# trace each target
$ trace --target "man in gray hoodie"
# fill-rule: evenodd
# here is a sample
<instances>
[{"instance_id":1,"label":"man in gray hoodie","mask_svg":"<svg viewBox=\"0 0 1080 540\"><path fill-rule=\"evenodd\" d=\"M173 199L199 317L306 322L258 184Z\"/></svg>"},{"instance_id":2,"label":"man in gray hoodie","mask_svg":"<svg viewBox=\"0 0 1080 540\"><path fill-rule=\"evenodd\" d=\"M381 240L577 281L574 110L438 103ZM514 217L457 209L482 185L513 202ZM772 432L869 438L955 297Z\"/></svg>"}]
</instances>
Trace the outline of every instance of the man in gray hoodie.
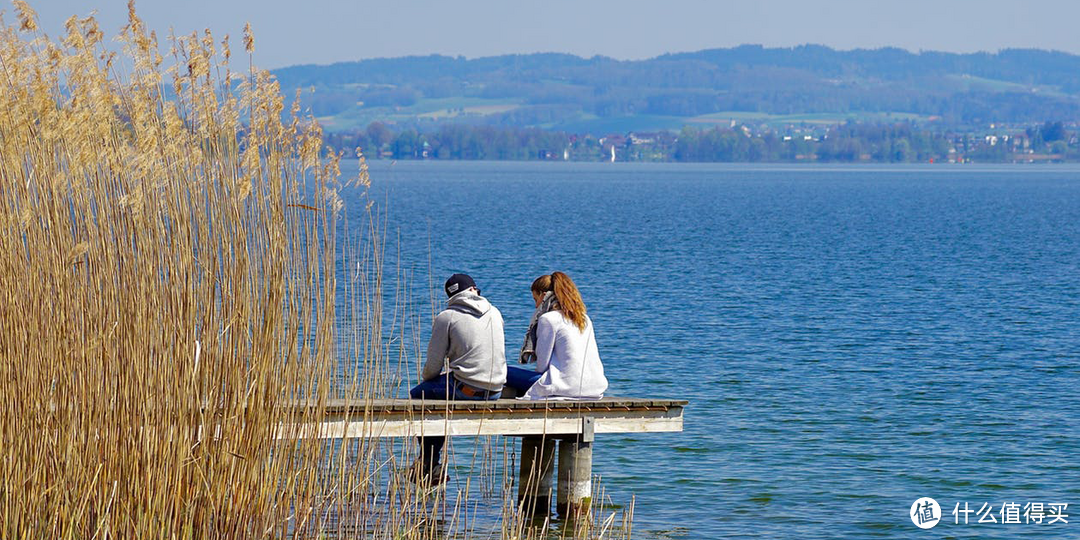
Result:
<instances>
[{"instance_id":1,"label":"man in gray hoodie","mask_svg":"<svg viewBox=\"0 0 1080 540\"><path fill-rule=\"evenodd\" d=\"M465 400L491 400L498 399L506 379L506 368L503 320L500 311L482 296L471 277L465 274L454 274L445 282L444 289L449 298L447 308L435 317L425 363L420 373L421 383L410 390L412 399ZM441 483L445 478L439 461L445 437L422 437L420 458L413 467L412 474L433 484Z\"/></svg>"}]
</instances>

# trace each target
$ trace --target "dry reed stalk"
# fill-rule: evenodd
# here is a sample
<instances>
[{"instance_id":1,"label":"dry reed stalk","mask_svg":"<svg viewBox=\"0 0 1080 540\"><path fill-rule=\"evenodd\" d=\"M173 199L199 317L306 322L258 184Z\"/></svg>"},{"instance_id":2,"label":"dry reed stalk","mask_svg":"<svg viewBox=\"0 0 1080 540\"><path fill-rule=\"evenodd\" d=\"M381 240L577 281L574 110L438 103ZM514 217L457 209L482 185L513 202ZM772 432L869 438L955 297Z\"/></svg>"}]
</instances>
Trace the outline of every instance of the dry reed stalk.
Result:
<instances>
[{"instance_id":1,"label":"dry reed stalk","mask_svg":"<svg viewBox=\"0 0 1080 540\"><path fill-rule=\"evenodd\" d=\"M283 104L277 86L266 72L251 70L243 77L229 71L227 41L220 56L209 32L176 39L172 49L177 63L169 68L133 10L122 36L122 63L105 51L95 20L70 18L64 39L56 43L37 33L33 10L19 1L20 26L0 29L0 248L7 254L0 266L0 352L4 406L0 414L0 535L6 538L178 537L249 537L303 535L320 527L322 501L341 487L325 474L326 446L316 439L273 443L277 427L320 417L335 366L335 230L341 206L333 187L338 175L337 156L324 156L318 126L298 119L282 123Z\"/></svg>"},{"instance_id":2,"label":"dry reed stalk","mask_svg":"<svg viewBox=\"0 0 1080 540\"><path fill-rule=\"evenodd\" d=\"M505 519L500 529L476 532L468 511L473 484L432 493L419 491L396 472L412 459L412 442L359 439L329 442L302 437L302 425L320 420L329 397L364 401L393 396L420 355L417 309L402 286L390 306L385 304L383 271L386 221L368 206L366 229L354 246L345 231L338 181L340 156L325 153L317 123L302 118L297 104L287 113L277 84L267 72L250 67L242 73L231 71L229 38L217 42L208 31L171 39L167 61L131 6L119 56L107 52L94 18L69 18L64 39L54 42L38 31L34 11L17 0L18 27L0 24L0 253L0 513L0 538L434 538L456 533L523 538L542 536L513 511L513 445L483 446L472 457L483 496L502 497ZM352 182L365 189L369 178L361 157L360 173ZM243 44L250 58L255 44L248 27ZM371 408L352 420L364 422Z\"/></svg>"}]
</instances>

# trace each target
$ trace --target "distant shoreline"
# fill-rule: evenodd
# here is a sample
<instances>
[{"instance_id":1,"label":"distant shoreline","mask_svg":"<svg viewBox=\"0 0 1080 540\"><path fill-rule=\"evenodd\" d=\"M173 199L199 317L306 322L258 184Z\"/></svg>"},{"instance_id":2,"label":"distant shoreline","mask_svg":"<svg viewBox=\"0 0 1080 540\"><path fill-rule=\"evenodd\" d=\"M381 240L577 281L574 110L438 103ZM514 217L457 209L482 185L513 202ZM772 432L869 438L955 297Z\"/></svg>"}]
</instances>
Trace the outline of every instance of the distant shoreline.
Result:
<instances>
[{"instance_id":1,"label":"distant shoreline","mask_svg":"<svg viewBox=\"0 0 1080 540\"><path fill-rule=\"evenodd\" d=\"M369 159L505 160L524 161L800 163L1000 163L1080 162L1080 128L1053 121L1031 126L999 126L985 130L946 131L920 127L912 123L874 124L852 122L831 126L805 126L780 129L742 124L704 129L686 126L679 131L627 132L600 135L550 131L537 128L497 128L481 125L446 124L427 132L374 122L364 130L324 133L327 146L346 155L354 155L358 147Z\"/></svg>"},{"instance_id":2,"label":"distant shoreline","mask_svg":"<svg viewBox=\"0 0 1080 540\"><path fill-rule=\"evenodd\" d=\"M550 167L555 170L565 167L585 167L598 170L636 166L646 168L662 168L670 166L694 168L714 168L718 170L805 171L849 171L870 170L881 172L890 170L934 173L951 171L962 172L1009 170L1048 171L1080 171L1080 162L994 163L882 163L864 162L854 163L834 162L830 163L814 162L662 162L613 162L518 160L487 160L413 159L407 160L378 159L366 161L372 172L386 172L398 167L475 166L511 166L518 165L527 166ZM358 158L343 158L342 163L349 167L355 166Z\"/></svg>"},{"instance_id":3,"label":"distant shoreline","mask_svg":"<svg viewBox=\"0 0 1080 540\"><path fill-rule=\"evenodd\" d=\"M919 161L903 162L876 161L718 161L635 160L631 161L579 160L527 159L452 158L371 158L364 156L369 163L409 162L414 163L456 163L460 162L477 163L540 163L563 164L652 164L661 165L665 164L710 165L782 165L814 167L819 166L828 166L849 167L889 165L907 167L923 166L943 168L952 165L962 166L997 165L1044 166L1065 165L1080 165L1080 159L1061 160L1040 158L1031 160L999 161L973 161L953 162L945 161L923 162ZM356 161L358 158L345 157L346 160Z\"/></svg>"}]
</instances>

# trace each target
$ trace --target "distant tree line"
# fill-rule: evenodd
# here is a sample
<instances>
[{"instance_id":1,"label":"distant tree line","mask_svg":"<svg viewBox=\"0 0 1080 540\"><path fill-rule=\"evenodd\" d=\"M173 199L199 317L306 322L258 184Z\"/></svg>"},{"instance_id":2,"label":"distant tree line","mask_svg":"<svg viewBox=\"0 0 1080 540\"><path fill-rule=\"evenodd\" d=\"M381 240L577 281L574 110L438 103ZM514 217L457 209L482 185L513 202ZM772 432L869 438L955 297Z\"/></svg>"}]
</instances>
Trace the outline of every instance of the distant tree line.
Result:
<instances>
[{"instance_id":1,"label":"distant tree line","mask_svg":"<svg viewBox=\"0 0 1080 540\"><path fill-rule=\"evenodd\" d=\"M571 146L571 137L565 133L547 131L536 128L503 128L487 126L444 124L431 132L421 132L411 127L396 132L381 122L373 122L366 129L341 133L327 133L324 137L327 144L332 148L350 153L359 148L368 158L475 160L515 160L562 159L564 151Z\"/></svg>"},{"instance_id":2,"label":"distant tree line","mask_svg":"<svg viewBox=\"0 0 1080 540\"><path fill-rule=\"evenodd\" d=\"M428 132L409 127L401 128L374 121L364 130L325 133L325 141L331 148L352 156L357 148L369 159L510 160L550 160L607 161L614 152L617 161L732 162L859 162L898 163L949 161L1009 162L1014 161L1080 161L1080 146L1076 135L1060 122L1052 122L999 134L935 131L907 122L890 124L850 122L817 130L799 129L788 132L744 126L709 128L684 127L680 132L631 133L601 136L528 128L459 124L443 124Z\"/></svg>"},{"instance_id":3,"label":"distant tree line","mask_svg":"<svg viewBox=\"0 0 1080 540\"><path fill-rule=\"evenodd\" d=\"M771 162L792 161L851 162L865 161L878 162L925 162L935 158L947 158L951 140L946 134L917 129L908 124L890 125L849 123L833 127L820 137L792 137L786 140L773 131L754 135L747 130L717 129L707 130L683 129L678 139L674 156L675 161Z\"/></svg>"}]
</instances>

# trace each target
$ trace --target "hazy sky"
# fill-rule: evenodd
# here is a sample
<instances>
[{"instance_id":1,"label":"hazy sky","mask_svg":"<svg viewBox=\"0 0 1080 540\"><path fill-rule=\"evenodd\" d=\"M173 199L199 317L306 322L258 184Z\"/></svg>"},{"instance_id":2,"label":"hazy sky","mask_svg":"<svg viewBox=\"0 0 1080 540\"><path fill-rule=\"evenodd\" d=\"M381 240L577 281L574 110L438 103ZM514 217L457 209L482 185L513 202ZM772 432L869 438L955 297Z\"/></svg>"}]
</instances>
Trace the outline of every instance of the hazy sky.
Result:
<instances>
[{"instance_id":1,"label":"hazy sky","mask_svg":"<svg viewBox=\"0 0 1080 540\"><path fill-rule=\"evenodd\" d=\"M1080 0L623 0L609 2L554 0L519 2L511 0L289 0L138 0L136 8L148 25L163 34L171 27L184 32L209 28L217 34L231 34L237 44L245 21L252 23L256 39L256 63L269 68L300 63L325 63L366 58L438 53L470 57L544 51L568 52L583 56L599 54L621 59L641 59L661 54L751 43L782 47L814 42L841 49L897 46L911 50L992 51L1012 47L1035 47L1080 53L1080 35L1075 26L1080 17ZM63 20L74 14L86 15L94 10L107 33L114 34L126 21L126 0L29 0L49 34L60 34ZM13 21L9 2L4 20Z\"/></svg>"}]
</instances>

